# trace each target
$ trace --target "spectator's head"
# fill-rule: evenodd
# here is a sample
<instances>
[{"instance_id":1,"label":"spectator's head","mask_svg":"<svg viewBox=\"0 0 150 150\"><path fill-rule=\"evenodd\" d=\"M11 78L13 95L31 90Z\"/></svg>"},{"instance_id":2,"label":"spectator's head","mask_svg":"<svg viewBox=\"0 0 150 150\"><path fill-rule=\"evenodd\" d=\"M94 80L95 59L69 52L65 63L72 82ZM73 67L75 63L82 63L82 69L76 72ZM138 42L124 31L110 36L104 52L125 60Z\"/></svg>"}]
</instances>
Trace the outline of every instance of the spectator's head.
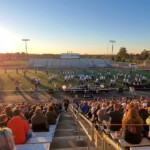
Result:
<instances>
[{"instance_id":1,"label":"spectator's head","mask_svg":"<svg viewBox=\"0 0 150 150\"><path fill-rule=\"evenodd\" d=\"M126 107L126 111L127 111L132 108L132 105L131 104L127 104Z\"/></svg>"},{"instance_id":2,"label":"spectator's head","mask_svg":"<svg viewBox=\"0 0 150 150\"><path fill-rule=\"evenodd\" d=\"M0 145L0 150L13 150L15 146L14 143L14 141L11 130L7 128L0 128L0 142L1 140Z\"/></svg>"},{"instance_id":3,"label":"spectator's head","mask_svg":"<svg viewBox=\"0 0 150 150\"><path fill-rule=\"evenodd\" d=\"M84 104L87 104L86 100L85 102L84 100Z\"/></svg>"},{"instance_id":4,"label":"spectator's head","mask_svg":"<svg viewBox=\"0 0 150 150\"><path fill-rule=\"evenodd\" d=\"M147 106L147 103L143 103L142 106L144 108L148 107Z\"/></svg>"},{"instance_id":5,"label":"spectator's head","mask_svg":"<svg viewBox=\"0 0 150 150\"><path fill-rule=\"evenodd\" d=\"M36 115L37 114L41 113L41 108L39 107L37 107L35 111Z\"/></svg>"},{"instance_id":6,"label":"spectator's head","mask_svg":"<svg viewBox=\"0 0 150 150\"><path fill-rule=\"evenodd\" d=\"M123 108L125 108L127 104L124 102L122 104Z\"/></svg>"},{"instance_id":7,"label":"spectator's head","mask_svg":"<svg viewBox=\"0 0 150 150\"><path fill-rule=\"evenodd\" d=\"M136 109L135 108L131 108L131 110L130 108L127 114L127 115L130 119L134 119L138 117L139 117L139 115Z\"/></svg>"},{"instance_id":8,"label":"spectator's head","mask_svg":"<svg viewBox=\"0 0 150 150\"><path fill-rule=\"evenodd\" d=\"M13 116L20 116L20 112L21 113L19 109L15 109L13 114L15 115Z\"/></svg>"},{"instance_id":9,"label":"spectator's head","mask_svg":"<svg viewBox=\"0 0 150 150\"><path fill-rule=\"evenodd\" d=\"M120 105L118 104L114 104L113 106L114 110L118 111L120 109Z\"/></svg>"},{"instance_id":10,"label":"spectator's head","mask_svg":"<svg viewBox=\"0 0 150 150\"><path fill-rule=\"evenodd\" d=\"M10 118L14 117L13 116L12 108L9 106L8 105L5 109L6 115Z\"/></svg>"},{"instance_id":11,"label":"spectator's head","mask_svg":"<svg viewBox=\"0 0 150 150\"><path fill-rule=\"evenodd\" d=\"M78 95L75 95L75 99L78 99Z\"/></svg>"},{"instance_id":12,"label":"spectator's head","mask_svg":"<svg viewBox=\"0 0 150 150\"><path fill-rule=\"evenodd\" d=\"M107 104L106 103L102 103L102 108L106 108L107 106Z\"/></svg>"},{"instance_id":13,"label":"spectator's head","mask_svg":"<svg viewBox=\"0 0 150 150\"><path fill-rule=\"evenodd\" d=\"M129 109L127 113L123 119L122 124L123 128L127 126L124 124L136 124L134 123L139 124L137 123L142 124L143 124L143 120L142 119L139 115L138 111L134 108L130 108L132 109Z\"/></svg>"},{"instance_id":14,"label":"spectator's head","mask_svg":"<svg viewBox=\"0 0 150 150\"><path fill-rule=\"evenodd\" d=\"M51 106L49 106L48 111L51 112L55 109Z\"/></svg>"}]
</instances>

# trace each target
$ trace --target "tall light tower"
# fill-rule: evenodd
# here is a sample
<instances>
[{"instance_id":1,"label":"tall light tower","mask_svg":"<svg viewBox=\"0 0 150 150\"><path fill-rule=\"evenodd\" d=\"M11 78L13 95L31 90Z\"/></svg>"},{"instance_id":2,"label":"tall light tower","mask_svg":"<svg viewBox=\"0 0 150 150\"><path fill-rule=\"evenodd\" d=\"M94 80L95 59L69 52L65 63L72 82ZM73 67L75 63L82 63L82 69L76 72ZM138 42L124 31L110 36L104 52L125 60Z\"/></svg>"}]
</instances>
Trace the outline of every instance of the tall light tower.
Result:
<instances>
[{"instance_id":1,"label":"tall light tower","mask_svg":"<svg viewBox=\"0 0 150 150\"><path fill-rule=\"evenodd\" d=\"M110 43L112 43L112 56L113 54L113 44L117 42L114 40L110 40Z\"/></svg>"},{"instance_id":2,"label":"tall light tower","mask_svg":"<svg viewBox=\"0 0 150 150\"><path fill-rule=\"evenodd\" d=\"M28 57L27 48L27 42L31 40L29 39L23 39L21 40L25 42L25 44L26 56L27 61L28 61Z\"/></svg>"}]
</instances>

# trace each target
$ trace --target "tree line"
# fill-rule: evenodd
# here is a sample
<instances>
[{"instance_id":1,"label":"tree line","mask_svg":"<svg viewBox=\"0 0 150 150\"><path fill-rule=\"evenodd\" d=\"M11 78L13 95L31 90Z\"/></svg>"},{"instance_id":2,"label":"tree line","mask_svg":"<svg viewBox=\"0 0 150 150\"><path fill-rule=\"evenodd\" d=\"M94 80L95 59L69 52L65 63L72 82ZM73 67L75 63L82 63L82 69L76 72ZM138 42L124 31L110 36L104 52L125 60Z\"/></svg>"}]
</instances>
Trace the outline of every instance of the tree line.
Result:
<instances>
[{"instance_id":1,"label":"tree line","mask_svg":"<svg viewBox=\"0 0 150 150\"><path fill-rule=\"evenodd\" d=\"M150 51L144 49L141 53L138 54L128 53L127 48L123 47L122 46L119 50L119 52L115 55L90 55L88 54L80 55L80 58L97 59L105 59L112 60L118 62L134 62L132 63L143 62L145 60L150 60ZM3 61L12 60L24 60L33 58L38 59L56 59L60 58L60 54L27 54L24 52L18 52L14 53L4 53L6 54L0 53L0 59L1 61L5 60Z\"/></svg>"},{"instance_id":2,"label":"tree line","mask_svg":"<svg viewBox=\"0 0 150 150\"><path fill-rule=\"evenodd\" d=\"M123 62L127 61L128 62L136 62L134 63L139 62L143 62L145 60L150 60L150 51L144 49L140 54L138 54L128 53L126 48L125 47L121 47L118 53L113 57L111 58L115 61L118 61Z\"/></svg>"}]
</instances>

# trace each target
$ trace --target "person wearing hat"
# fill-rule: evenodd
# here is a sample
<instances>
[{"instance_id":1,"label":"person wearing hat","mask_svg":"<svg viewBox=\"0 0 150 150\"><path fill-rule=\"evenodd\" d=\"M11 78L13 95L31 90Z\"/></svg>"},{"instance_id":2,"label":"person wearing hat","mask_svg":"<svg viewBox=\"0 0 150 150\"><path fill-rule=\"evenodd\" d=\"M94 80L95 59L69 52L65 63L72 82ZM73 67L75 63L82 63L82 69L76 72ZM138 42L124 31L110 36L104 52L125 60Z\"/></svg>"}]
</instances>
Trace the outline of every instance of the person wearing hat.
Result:
<instances>
[{"instance_id":1,"label":"person wearing hat","mask_svg":"<svg viewBox=\"0 0 150 150\"><path fill-rule=\"evenodd\" d=\"M10 128L11 129L14 137L14 140L15 144L24 144L32 135L30 131L30 127L27 121L28 120L23 120L21 116L20 117L21 113L19 109L15 109L14 112L14 117L12 117L11 121L10 119L7 125L9 129Z\"/></svg>"}]
</instances>

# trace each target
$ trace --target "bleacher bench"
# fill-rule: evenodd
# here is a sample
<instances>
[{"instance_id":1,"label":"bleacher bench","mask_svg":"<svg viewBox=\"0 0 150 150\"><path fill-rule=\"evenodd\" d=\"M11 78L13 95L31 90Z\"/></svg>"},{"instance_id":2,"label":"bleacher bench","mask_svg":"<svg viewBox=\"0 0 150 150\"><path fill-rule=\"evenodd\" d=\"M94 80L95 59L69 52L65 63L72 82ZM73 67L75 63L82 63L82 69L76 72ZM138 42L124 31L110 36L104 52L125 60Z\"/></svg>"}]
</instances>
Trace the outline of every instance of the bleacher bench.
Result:
<instances>
[{"instance_id":1,"label":"bleacher bench","mask_svg":"<svg viewBox=\"0 0 150 150\"><path fill-rule=\"evenodd\" d=\"M150 146L150 142L147 138L143 138L140 144L131 144L127 142L123 139L119 139L119 142L122 147L137 147ZM149 149L150 149L150 148L149 147ZM142 148L142 150L143 150L143 149Z\"/></svg>"},{"instance_id":2,"label":"bleacher bench","mask_svg":"<svg viewBox=\"0 0 150 150\"><path fill-rule=\"evenodd\" d=\"M45 143L41 144L28 144L20 145L16 145L16 150L49 150L50 146L50 143Z\"/></svg>"},{"instance_id":3,"label":"bleacher bench","mask_svg":"<svg viewBox=\"0 0 150 150\"><path fill-rule=\"evenodd\" d=\"M34 138L29 138L31 139L27 140L26 144L35 144L46 143L50 143L52 141L52 137L32 137Z\"/></svg>"},{"instance_id":4,"label":"bleacher bench","mask_svg":"<svg viewBox=\"0 0 150 150\"><path fill-rule=\"evenodd\" d=\"M16 150L49 150L50 146L50 144L52 141L52 139L54 135L59 119L60 115L58 117L55 125L50 125L49 128L49 132L33 132L31 128L32 133L32 138L31 138L24 144L20 145L16 145ZM31 123L30 126L31 127Z\"/></svg>"},{"instance_id":5,"label":"bleacher bench","mask_svg":"<svg viewBox=\"0 0 150 150\"><path fill-rule=\"evenodd\" d=\"M143 147L130 147L130 150L150 150L150 146L145 146Z\"/></svg>"}]
</instances>

